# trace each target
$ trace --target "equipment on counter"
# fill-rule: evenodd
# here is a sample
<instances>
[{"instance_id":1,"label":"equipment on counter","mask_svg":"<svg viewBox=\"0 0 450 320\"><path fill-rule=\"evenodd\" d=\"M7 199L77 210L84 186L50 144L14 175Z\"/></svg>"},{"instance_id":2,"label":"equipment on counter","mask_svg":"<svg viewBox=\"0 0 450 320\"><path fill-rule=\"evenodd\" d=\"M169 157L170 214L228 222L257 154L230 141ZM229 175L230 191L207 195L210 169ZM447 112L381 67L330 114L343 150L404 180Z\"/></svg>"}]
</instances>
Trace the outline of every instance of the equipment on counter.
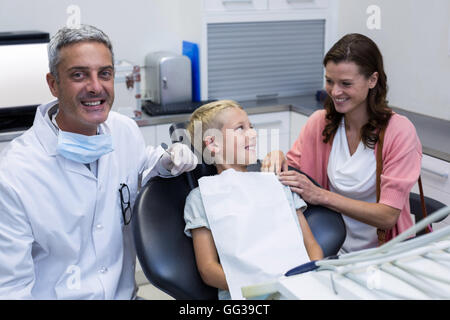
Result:
<instances>
[{"instance_id":1,"label":"equipment on counter","mask_svg":"<svg viewBox=\"0 0 450 320\"><path fill-rule=\"evenodd\" d=\"M10 32L0 32L0 117L0 132L9 132L26 130L32 125L37 106L53 99L45 78L48 68L47 45L49 41L49 33L38 31L12 31Z\"/></svg>"},{"instance_id":2,"label":"equipment on counter","mask_svg":"<svg viewBox=\"0 0 450 320\"><path fill-rule=\"evenodd\" d=\"M337 257L317 261L300 266L290 271L283 277L274 282L250 286L243 288L244 296L248 298L254 298L264 294L279 292L284 299L383 299L450 299L450 279L448 275L450 268L450 225L413 239L407 239L428 225L444 218L450 213L450 207L443 207L382 246L344 254Z\"/></svg>"},{"instance_id":3,"label":"equipment on counter","mask_svg":"<svg viewBox=\"0 0 450 320\"><path fill-rule=\"evenodd\" d=\"M187 56L191 61L192 86L192 101L201 101L200 86L200 80L199 49L198 44L192 42L186 41L182 41L182 49L183 55Z\"/></svg>"},{"instance_id":4,"label":"equipment on counter","mask_svg":"<svg viewBox=\"0 0 450 320\"><path fill-rule=\"evenodd\" d=\"M121 60L116 62L114 66L115 72L114 80L115 82L115 86L119 84L125 83L126 90L129 91L134 90L134 96L129 94L127 96L132 99L120 101L121 96L124 96L123 92L119 95L117 94L119 88L115 87L116 97L115 102L113 108L122 113L127 113L122 111L124 108L131 113L130 117L134 118L133 113L135 111L141 111L141 103L142 105L141 96L141 73L140 66L136 65L131 62L125 60ZM136 108L134 111L130 103L135 99L136 101Z\"/></svg>"},{"instance_id":5,"label":"equipment on counter","mask_svg":"<svg viewBox=\"0 0 450 320\"><path fill-rule=\"evenodd\" d=\"M192 102L192 96L191 60L188 57L170 52L164 51L148 53L145 60L146 64L146 88L150 96L152 103L159 105L164 105L183 102Z\"/></svg>"},{"instance_id":6,"label":"equipment on counter","mask_svg":"<svg viewBox=\"0 0 450 320\"><path fill-rule=\"evenodd\" d=\"M216 100L200 101L196 102L190 101L184 102L172 103L164 105L156 104L149 100L142 100L142 110L151 116L175 114L192 113L196 109L204 104L211 102Z\"/></svg>"}]
</instances>

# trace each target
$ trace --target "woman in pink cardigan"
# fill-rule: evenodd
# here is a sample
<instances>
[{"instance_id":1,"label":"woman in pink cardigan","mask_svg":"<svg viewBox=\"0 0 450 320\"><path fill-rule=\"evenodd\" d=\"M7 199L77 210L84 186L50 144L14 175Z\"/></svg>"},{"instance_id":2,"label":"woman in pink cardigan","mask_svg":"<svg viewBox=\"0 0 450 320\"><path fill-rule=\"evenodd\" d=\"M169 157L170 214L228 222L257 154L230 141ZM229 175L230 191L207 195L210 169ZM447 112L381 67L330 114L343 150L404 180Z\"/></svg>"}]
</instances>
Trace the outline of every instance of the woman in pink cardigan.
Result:
<instances>
[{"instance_id":1,"label":"woman in pink cardigan","mask_svg":"<svg viewBox=\"0 0 450 320\"><path fill-rule=\"evenodd\" d=\"M413 223L410 215L409 200L409 192L418 179L420 172L422 152L420 142L413 125L406 117L396 114L388 107L386 99L387 89L387 82L384 70L382 56L376 44L365 36L358 34L349 34L340 39L329 51L324 58L327 98L324 105L325 109L314 112L310 117L287 155L287 162L280 150L272 153L263 161L263 170L268 170L276 162L281 162L284 170L279 175L280 181L302 196L304 200L312 204L321 205L342 213L347 229L347 237L341 249L342 253L374 247L379 244L377 229L385 231L386 241L409 228ZM382 166L380 190L380 200L376 202L376 155L379 138L379 131L385 129L384 143L382 150ZM300 169L318 182L323 188L317 187L303 175L295 171L287 171L287 165Z\"/></svg>"}]
</instances>

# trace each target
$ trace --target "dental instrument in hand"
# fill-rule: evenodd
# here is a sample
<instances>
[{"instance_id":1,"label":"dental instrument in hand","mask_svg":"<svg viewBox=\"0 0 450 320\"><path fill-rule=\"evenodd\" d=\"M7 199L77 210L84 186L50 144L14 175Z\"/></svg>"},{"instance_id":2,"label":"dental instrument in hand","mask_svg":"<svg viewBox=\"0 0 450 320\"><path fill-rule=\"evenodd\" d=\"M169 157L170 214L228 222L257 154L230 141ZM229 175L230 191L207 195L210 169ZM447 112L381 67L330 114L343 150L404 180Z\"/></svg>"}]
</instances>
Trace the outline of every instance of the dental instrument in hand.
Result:
<instances>
[{"instance_id":1,"label":"dental instrument in hand","mask_svg":"<svg viewBox=\"0 0 450 320\"><path fill-rule=\"evenodd\" d=\"M168 149L168 145L167 144L163 142L163 143L160 144L162 148L163 148L165 152L171 156L172 156L172 153L167 150Z\"/></svg>"}]
</instances>

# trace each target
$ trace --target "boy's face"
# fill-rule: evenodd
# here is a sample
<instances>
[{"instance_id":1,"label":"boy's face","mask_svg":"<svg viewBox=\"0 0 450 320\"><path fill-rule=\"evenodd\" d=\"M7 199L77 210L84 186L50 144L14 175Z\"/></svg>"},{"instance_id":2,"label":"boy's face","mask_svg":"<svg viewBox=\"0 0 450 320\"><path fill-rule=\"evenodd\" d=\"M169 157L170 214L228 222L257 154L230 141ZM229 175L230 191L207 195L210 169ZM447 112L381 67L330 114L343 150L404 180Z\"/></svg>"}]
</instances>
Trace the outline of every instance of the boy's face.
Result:
<instances>
[{"instance_id":1,"label":"boy's face","mask_svg":"<svg viewBox=\"0 0 450 320\"><path fill-rule=\"evenodd\" d=\"M246 112L239 108L230 108L223 111L224 112L220 115L223 125L222 129L223 141L217 141L220 149L219 154L223 160L223 164L234 165L248 165L257 161L256 146L256 132L249 120Z\"/></svg>"}]
</instances>

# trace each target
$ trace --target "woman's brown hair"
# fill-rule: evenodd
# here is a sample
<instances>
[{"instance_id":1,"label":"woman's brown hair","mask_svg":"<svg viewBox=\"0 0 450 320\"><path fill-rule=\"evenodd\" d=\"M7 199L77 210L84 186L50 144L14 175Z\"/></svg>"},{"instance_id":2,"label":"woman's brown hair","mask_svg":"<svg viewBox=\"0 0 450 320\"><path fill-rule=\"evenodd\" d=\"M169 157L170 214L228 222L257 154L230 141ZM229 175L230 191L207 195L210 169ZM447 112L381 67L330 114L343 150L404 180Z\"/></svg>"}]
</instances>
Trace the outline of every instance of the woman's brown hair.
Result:
<instances>
[{"instance_id":1,"label":"woman's brown hair","mask_svg":"<svg viewBox=\"0 0 450 320\"><path fill-rule=\"evenodd\" d=\"M380 130L386 127L392 114L392 110L388 106L388 102L386 98L388 88L387 85L387 78L384 70L382 54L375 43L369 38L360 34L347 34L336 43L328 52L324 57L323 64L326 68L327 63L331 61L337 64L341 62L354 62L358 67L360 73L368 79L374 72L378 72L378 81L374 88L369 89L367 100L367 110L369 118L368 122L361 128L361 139L365 146L373 149L378 140ZM328 96L325 101L324 105L326 113L327 124L322 133L324 137L323 143L331 142L340 124L343 114L336 111L333 100Z\"/></svg>"}]
</instances>

